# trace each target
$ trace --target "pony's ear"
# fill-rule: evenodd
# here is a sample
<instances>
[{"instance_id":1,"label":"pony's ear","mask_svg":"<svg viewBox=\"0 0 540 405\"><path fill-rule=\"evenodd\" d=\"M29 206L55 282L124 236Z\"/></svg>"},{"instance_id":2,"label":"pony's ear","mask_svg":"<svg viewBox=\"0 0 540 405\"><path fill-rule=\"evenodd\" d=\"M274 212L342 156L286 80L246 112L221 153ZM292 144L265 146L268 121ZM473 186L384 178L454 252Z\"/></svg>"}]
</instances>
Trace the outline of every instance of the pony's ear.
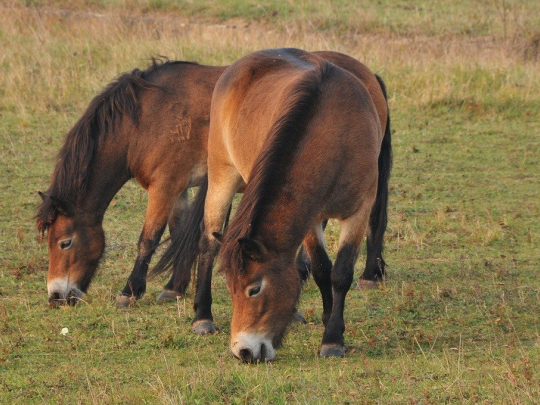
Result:
<instances>
[{"instance_id":1,"label":"pony's ear","mask_svg":"<svg viewBox=\"0 0 540 405\"><path fill-rule=\"evenodd\" d=\"M223 243L223 234L222 234L218 232L213 232L212 234L217 241L221 244Z\"/></svg>"},{"instance_id":2,"label":"pony's ear","mask_svg":"<svg viewBox=\"0 0 540 405\"><path fill-rule=\"evenodd\" d=\"M38 231L41 233L41 237L43 237L48 227L53 223L55 219L57 214L57 210L51 202L52 202L48 195L38 190L38 193L42 200L42 204L40 207L36 216L36 223Z\"/></svg>"},{"instance_id":3,"label":"pony's ear","mask_svg":"<svg viewBox=\"0 0 540 405\"><path fill-rule=\"evenodd\" d=\"M56 210L62 215L67 216L73 216L73 212L68 202L57 197L51 195L47 197L51 199L51 201Z\"/></svg>"},{"instance_id":4,"label":"pony's ear","mask_svg":"<svg viewBox=\"0 0 540 405\"><path fill-rule=\"evenodd\" d=\"M265 260L266 254L266 248L259 242L254 239L247 237L243 237L237 240L240 245L243 253L243 254L250 259L254 261L261 262Z\"/></svg>"}]
</instances>

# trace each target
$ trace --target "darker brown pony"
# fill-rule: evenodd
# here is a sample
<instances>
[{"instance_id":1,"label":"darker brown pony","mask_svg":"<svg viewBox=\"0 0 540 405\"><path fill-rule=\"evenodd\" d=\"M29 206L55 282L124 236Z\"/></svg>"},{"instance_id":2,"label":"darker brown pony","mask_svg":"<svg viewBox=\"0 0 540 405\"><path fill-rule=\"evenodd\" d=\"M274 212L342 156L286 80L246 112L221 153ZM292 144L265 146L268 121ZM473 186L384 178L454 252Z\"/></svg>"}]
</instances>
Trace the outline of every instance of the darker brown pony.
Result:
<instances>
[{"instance_id":1,"label":"darker brown pony","mask_svg":"<svg viewBox=\"0 0 540 405\"><path fill-rule=\"evenodd\" d=\"M74 304L86 292L104 251L105 241L102 223L105 212L115 194L129 179L134 178L148 191L149 197L145 220L138 244L138 253L133 270L117 300L117 305L128 305L130 297L140 298L146 290L146 275L150 259L161 237L168 219L171 229L180 222L187 205L187 188L198 185L206 172L206 145L208 132L210 100L214 86L224 68L204 66L186 62L155 62L147 69L142 71L138 69L120 76L93 99L84 114L69 132L59 154L48 192L40 193L43 200L37 215L37 228L42 233L48 231L49 258L48 287L50 305L65 303ZM165 287L165 297L183 293L187 285L177 285L173 292L172 280Z\"/></svg>"},{"instance_id":2,"label":"darker brown pony","mask_svg":"<svg viewBox=\"0 0 540 405\"><path fill-rule=\"evenodd\" d=\"M208 161L209 183L204 212L204 230L201 242L202 255L199 264L195 325L203 323L212 328L210 285L211 269L217 244L212 235L219 236L230 202L239 185L247 183L244 196L223 241L221 257L233 303L231 348L236 356L246 361L274 358L274 348L280 341L292 316L301 289L298 274L294 269L294 258L302 241L311 259L313 275L323 297L325 331L321 356L343 355L343 310L345 296L352 282L353 270L360 246L369 223L376 234L386 222L387 183L391 159L390 133L388 125L382 153L383 133L377 106L385 111L383 123L388 124L384 87L366 68L381 97L373 97L357 77L313 54L293 49L259 51L242 59L228 68L216 86L212 103ZM322 222L328 218L337 218L343 223L338 257L333 267L324 249ZM372 218L383 218L377 225ZM382 197L376 192L380 184Z\"/></svg>"}]
</instances>

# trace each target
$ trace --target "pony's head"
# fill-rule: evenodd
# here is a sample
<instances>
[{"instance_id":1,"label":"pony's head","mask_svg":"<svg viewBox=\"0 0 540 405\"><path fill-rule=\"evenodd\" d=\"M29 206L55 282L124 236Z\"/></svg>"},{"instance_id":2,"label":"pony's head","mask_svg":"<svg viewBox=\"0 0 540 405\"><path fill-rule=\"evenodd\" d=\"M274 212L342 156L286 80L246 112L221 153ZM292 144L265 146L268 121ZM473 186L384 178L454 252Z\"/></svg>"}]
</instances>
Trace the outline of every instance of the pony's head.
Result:
<instances>
[{"instance_id":1,"label":"pony's head","mask_svg":"<svg viewBox=\"0 0 540 405\"><path fill-rule=\"evenodd\" d=\"M275 356L275 348L279 346L292 319L301 289L300 279L294 263L294 254L278 254L267 249L259 241L244 236L236 241L236 247L241 255L240 267L235 269L225 268L228 289L231 295L233 304L233 313L231 325L231 341L230 346L234 356L246 362L271 361Z\"/></svg>"},{"instance_id":2,"label":"pony's head","mask_svg":"<svg viewBox=\"0 0 540 405\"><path fill-rule=\"evenodd\" d=\"M47 237L49 256L49 264L47 282L49 302L49 306L54 307L65 304L75 305L86 291L97 268L99 261L103 254L105 245L105 238L101 221L92 220L76 213L71 204L57 197L40 193L42 201L37 217L37 228L43 234L47 233Z\"/></svg>"}]
</instances>

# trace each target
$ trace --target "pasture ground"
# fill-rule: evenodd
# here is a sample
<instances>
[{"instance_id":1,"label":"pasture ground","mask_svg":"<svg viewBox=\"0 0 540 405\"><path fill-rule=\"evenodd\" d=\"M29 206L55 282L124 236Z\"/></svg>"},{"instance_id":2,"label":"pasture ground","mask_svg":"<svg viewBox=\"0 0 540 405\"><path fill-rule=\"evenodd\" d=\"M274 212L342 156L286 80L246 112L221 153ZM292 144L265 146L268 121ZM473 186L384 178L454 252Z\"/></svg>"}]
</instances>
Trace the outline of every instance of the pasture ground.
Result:
<instances>
[{"instance_id":1,"label":"pasture ground","mask_svg":"<svg viewBox=\"0 0 540 405\"><path fill-rule=\"evenodd\" d=\"M538 403L540 396L540 118L540 3L532 0L375 2L333 1L269 2L264 6L252 1L178 2L171 0L79 0L8 0L0 5L0 231L0 403L494 403L515 404ZM198 337L190 332L192 291L185 300L163 305L154 302L164 280L151 280L145 297L134 308L117 309L111 304L132 267L147 194L132 181L116 197L105 218L107 251L85 301L72 308L48 310L46 289L47 249L37 240L33 217L39 201L37 190L46 190L57 152L67 132L95 94L121 72L145 66L154 54L208 64L227 64L253 50L293 45L309 50L335 49L360 59L387 81L393 122L394 159L386 250L389 277L376 291L351 290L345 313L347 354L344 359L320 359L317 355L322 334L320 295L311 279L304 289L299 307L310 323L292 327L274 363L245 366L231 357L228 346L231 305L221 274L214 277L214 316L220 331L214 336ZM327 233L329 250L334 255L338 228L332 222ZM364 263L362 256L357 264L358 276Z\"/></svg>"}]
</instances>

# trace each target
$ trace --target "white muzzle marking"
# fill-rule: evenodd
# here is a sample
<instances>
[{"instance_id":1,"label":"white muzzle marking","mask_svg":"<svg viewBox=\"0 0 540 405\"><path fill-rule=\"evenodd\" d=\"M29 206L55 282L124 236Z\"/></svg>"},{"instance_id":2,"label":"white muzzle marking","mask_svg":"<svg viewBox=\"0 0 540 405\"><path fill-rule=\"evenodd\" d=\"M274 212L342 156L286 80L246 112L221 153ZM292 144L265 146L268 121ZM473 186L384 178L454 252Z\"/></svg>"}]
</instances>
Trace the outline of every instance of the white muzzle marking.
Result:
<instances>
[{"instance_id":1,"label":"white muzzle marking","mask_svg":"<svg viewBox=\"0 0 540 405\"><path fill-rule=\"evenodd\" d=\"M75 297L82 298L83 294L82 292L75 283L69 281L68 278L57 278L48 282L47 286L48 292L49 297L55 293L59 293L60 299L67 299L70 294Z\"/></svg>"},{"instance_id":2,"label":"white muzzle marking","mask_svg":"<svg viewBox=\"0 0 540 405\"><path fill-rule=\"evenodd\" d=\"M234 356L240 359L245 360L241 353L242 350L249 350L252 354L252 361L272 361L275 357L275 350L270 339L264 334L245 332L241 332L232 338L230 346Z\"/></svg>"}]
</instances>

